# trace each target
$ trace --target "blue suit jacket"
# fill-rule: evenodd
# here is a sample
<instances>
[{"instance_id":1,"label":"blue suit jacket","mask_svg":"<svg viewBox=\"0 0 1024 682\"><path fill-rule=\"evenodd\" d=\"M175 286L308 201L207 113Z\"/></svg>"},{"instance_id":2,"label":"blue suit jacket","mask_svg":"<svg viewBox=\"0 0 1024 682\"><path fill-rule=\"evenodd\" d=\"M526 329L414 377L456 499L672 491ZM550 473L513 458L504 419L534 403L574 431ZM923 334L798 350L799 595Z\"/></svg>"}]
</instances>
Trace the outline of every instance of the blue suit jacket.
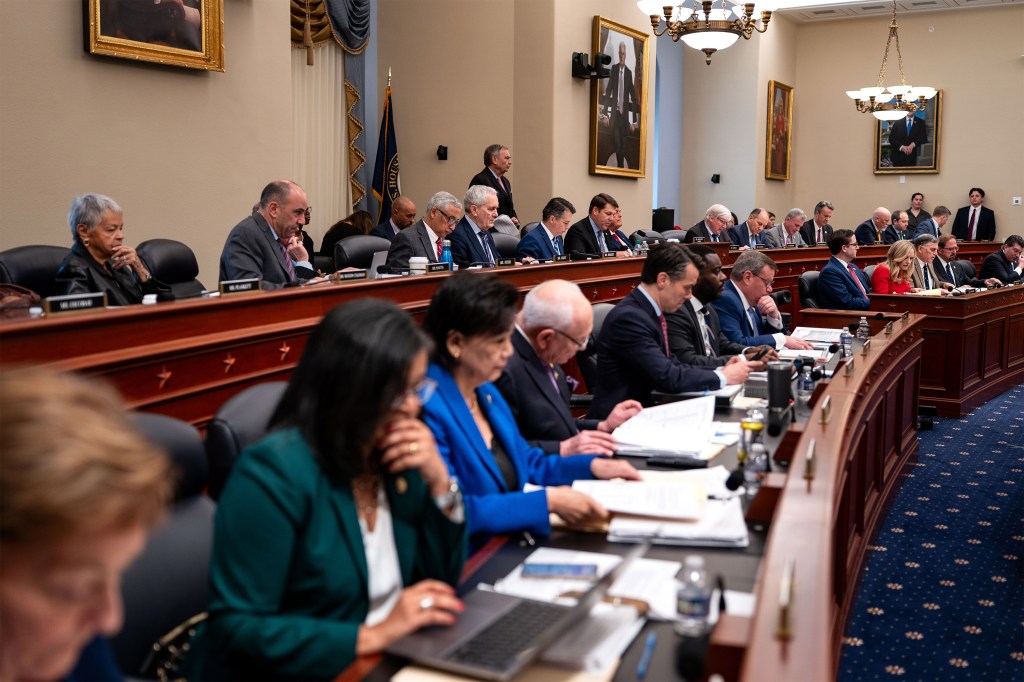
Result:
<instances>
[{"instance_id":1,"label":"blue suit jacket","mask_svg":"<svg viewBox=\"0 0 1024 682\"><path fill-rule=\"evenodd\" d=\"M527 492L509 490L489 448L485 443L451 374L439 365L431 364L427 374L438 383L437 391L423 409L423 418L433 432L441 454L458 480L463 491L471 540L475 548L493 535L524 531L546 535L550 533L547 497L545 491ZM577 479L593 479L590 468L594 456L582 455L568 457L550 456L540 449L529 445L519 432L510 409L495 385L486 382L476 390L477 397L496 439L500 441L515 468L520 486L526 483L545 485L567 485Z\"/></svg>"},{"instance_id":2,"label":"blue suit jacket","mask_svg":"<svg viewBox=\"0 0 1024 682\"><path fill-rule=\"evenodd\" d=\"M841 267L834 258L830 258L828 263L821 270L818 281L818 302L824 308L847 310L868 310L870 303L850 277L849 272ZM854 264L854 270L864 286L865 291L871 292L870 283L862 271Z\"/></svg>"},{"instance_id":3,"label":"blue suit jacket","mask_svg":"<svg viewBox=\"0 0 1024 682\"><path fill-rule=\"evenodd\" d=\"M937 224L932 217L919 222L913 232L912 238L915 238L923 234L928 234L937 238L940 235L941 231Z\"/></svg>"},{"instance_id":4,"label":"blue suit jacket","mask_svg":"<svg viewBox=\"0 0 1024 682\"><path fill-rule=\"evenodd\" d=\"M656 390L673 393L717 389L721 383L717 374L710 369L683 364L674 355L667 357L663 330L651 304L639 289L634 289L608 313L598 338L598 372L597 385L589 417L604 419L618 403L627 399L636 399L646 406L652 405L651 391Z\"/></svg>"},{"instance_id":5,"label":"blue suit jacket","mask_svg":"<svg viewBox=\"0 0 1024 682\"><path fill-rule=\"evenodd\" d=\"M474 264L488 267L489 259L483 248L481 241L465 216L458 223L448 238L451 243L453 262L458 265L461 270ZM493 255L495 260L499 259L499 255L496 251Z\"/></svg>"},{"instance_id":6,"label":"blue suit jacket","mask_svg":"<svg viewBox=\"0 0 1024 682\"><path fill-rule=\"evenodd\" d=\"M540 260L551 260L555 254L552 242L542 225L538 225L521 239L517 246L516 257L519 261L528 256ZM565 252L563 238L563 253Z\"/></svg>"},{"instance_id":7,"label":"blue suit jacket","mask_svg":"<svg viewBox=\"0 0 1024 682\"><path fill-rule=\"evenodd\" d=\"M883 232L883 242L886 244L892 244L898 241L912 238L910 229L906 231L899 231L894 225L889 224Z\"/></svg>"},{"instance_id":8,"label":"blue suit jacket","mask_svg":"<svg viewBox=\"0 0 1024 682\"><path fill-rule=\"evenodd\" d=\"M727 281L722 295L710 304L718 316L722 333L731 341L744 347L767 345L773 348L777 347L776 341L772 334L786 332L785 326L779 329L772 328L759 314L757 329L751 329L750 321L741 298L731 281Z\"/></svg>"},{"instance_id":9,"label":"blue suit jacket","mask_svg":"<svg viewBox=\"0 0 1024 682\"><path fill-rule=\"evenodd\" d=\"M750 246L749 224L745 221L738 225L728 228L725 232L731 242L741 247L746 246ZM755 237L755 244L765 245L764 236L764 230Z\"/></svg>"},{"instance_id":10,"label":"blue suit jacket","mask_svg":"<svg viewBox=\"0 0 1024 682\"><path fill-rule=\"evenodd\" d=\"M397 233L395 232L390 220L388 219L374 227L370 234L370 235L384 238L392 241L395 237Z\"/></svg>"}]
</instances>

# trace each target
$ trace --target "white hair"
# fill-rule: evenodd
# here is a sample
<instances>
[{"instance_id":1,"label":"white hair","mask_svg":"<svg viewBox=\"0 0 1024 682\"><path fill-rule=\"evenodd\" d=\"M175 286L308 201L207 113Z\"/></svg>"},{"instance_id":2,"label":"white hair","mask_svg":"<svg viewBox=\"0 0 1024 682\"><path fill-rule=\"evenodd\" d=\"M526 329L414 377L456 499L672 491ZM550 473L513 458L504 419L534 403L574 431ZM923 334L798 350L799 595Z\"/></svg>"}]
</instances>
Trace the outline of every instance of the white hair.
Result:
<instances>
[{"instance_id":1,"label":"white hair","mask_svg":"<svg viewBox=\"0 0 1024 682\"><path fill-rule=\"evenodd\" d=\"M584 298L578 285L564 280L550 280L542 283L526 294L520 315L520 320L524 329L553 328L563 330L573 324L574 297Z\"/></svg>"}]
</instances>

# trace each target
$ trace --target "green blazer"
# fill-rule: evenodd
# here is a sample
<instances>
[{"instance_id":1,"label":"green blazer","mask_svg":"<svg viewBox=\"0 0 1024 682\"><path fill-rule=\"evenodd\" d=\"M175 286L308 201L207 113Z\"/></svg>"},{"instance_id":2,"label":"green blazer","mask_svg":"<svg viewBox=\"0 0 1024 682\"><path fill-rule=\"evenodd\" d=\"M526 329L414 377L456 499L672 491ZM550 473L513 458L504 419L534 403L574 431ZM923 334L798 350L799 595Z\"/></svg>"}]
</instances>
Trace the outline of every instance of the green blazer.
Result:
<instances>
[{"instance_id":1,"label":"green blazer","mask_svg":"<svg viewBox=\"0 0 1024 682\"><path fill-rule=\"evenodd\" d=\"M206 650L219 659L227 676L238 679L304 678L332 679L354 660L357 633L368 612L366 559L351 486L329 482L298 430L289 429L272 433L245 452L236 465L218 503L210 576L212 597ZM429 577L456 585L466 553L466 525L452 522L437 508L417 470L385 476L385 487L393 520L394 534L404 586Z\"/></svg>"}]
</instances>

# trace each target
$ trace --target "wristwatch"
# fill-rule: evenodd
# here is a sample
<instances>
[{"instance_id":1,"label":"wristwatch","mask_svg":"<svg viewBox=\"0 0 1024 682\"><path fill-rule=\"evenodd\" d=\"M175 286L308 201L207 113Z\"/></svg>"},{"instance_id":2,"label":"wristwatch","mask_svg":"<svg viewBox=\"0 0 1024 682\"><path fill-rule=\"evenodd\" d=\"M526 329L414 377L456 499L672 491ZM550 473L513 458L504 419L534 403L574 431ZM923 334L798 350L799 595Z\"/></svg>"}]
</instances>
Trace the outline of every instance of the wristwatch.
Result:
<instances>
[{"instance_id":1,"label":"wristwatch","mask_svg":"<svg viewBox=\"0 0 1024 682\"><path fill-rule=\"evenodd\" d=\"M447 516L451 516L454 510L462 507L463 496L456 477L450 477L448 483L448 488L444 493L433 497L436 504Z\"/></svg>"}]
</instances>

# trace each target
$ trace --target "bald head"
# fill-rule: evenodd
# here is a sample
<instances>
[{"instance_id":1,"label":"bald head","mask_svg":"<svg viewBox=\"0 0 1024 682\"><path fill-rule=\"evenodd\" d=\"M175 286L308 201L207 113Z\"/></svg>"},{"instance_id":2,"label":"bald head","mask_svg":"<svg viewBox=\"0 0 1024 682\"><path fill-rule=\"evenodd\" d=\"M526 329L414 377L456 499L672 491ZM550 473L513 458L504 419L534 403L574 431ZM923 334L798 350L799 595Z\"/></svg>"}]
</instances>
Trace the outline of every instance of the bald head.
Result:
<instances>
[{"instance_id":1,"label":"bald head","mask_svg":"<svg viewBox=\"0 0 1024 682\"><path fill-rule=\"evenodd\" d=\"M872 220L876 227L883 229L887 226L891 218L891 212L887 209L883 207L877 207L872 215Z\"/></svg>"},{"instance_id":2,"label":"bald head","mask_svg":"<svg viewBox=\"0 0 1024 682\"><path fill-rule=\"evenodd\" d=\"M518 323L543 361L555 364L563 364L585 346L593 327L593 313L591 305L577 285L568 281L555 279L543 282L528 293L518 317Z\"/></svg>"},{"instance_id":3,"label":"bald head","mask_svg":"<svg viewBox=\"0 0 1024 682\"><path fill-rule=\"evenodd\" d=\"M399 196L392 205L392 220L399 229L404 229L410 226L415 221L416 211L416 206L410 199L404 196Z\"/></svg>"}]
</instances>

